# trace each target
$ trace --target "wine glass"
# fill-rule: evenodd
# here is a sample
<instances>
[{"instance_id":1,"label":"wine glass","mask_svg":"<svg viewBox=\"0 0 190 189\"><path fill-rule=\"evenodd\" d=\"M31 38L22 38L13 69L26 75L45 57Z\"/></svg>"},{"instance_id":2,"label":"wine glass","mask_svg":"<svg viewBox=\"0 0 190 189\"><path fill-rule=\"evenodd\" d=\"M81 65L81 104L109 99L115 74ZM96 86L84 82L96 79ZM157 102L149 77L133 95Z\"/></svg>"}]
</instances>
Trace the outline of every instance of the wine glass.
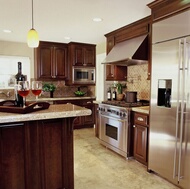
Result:
<instances>
[{"instance_id":1,"label":"wine glass","mask_svg":"<svg viewBox=\"0 0 190 189\"><path fill-rule=\"evenodd\" d=\"M18 94L23 97L23 108L27 107L26 106L26 97L29 93L30 87L29 86L29 82L27 81L19 81L18 84Z\"/></svg>"},{"instance_id":2,"label":"wine glass","mask_svg":"<svg viewBox=\"0 0 190 189\"><path fill-rule=\"evenodd\" d=\"M36 97L36 102L38 100L38 96L41 94L42 90L42 82L40 81L32 81L32 87L31 88L32 92Z\"/></svg>"}]
</instances>

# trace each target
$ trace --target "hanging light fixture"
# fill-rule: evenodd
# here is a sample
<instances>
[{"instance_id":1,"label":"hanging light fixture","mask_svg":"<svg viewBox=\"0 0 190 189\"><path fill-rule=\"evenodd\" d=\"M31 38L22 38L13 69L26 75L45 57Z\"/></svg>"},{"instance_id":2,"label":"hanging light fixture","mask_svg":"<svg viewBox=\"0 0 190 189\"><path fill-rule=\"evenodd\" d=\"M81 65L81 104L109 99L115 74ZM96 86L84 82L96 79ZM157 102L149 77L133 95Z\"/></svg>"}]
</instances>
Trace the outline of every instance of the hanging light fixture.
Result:
<instances>
[{"instance_id":1,"label":"hanging light fixture","mask_svg":"<svg viewBox=\"0 0 190 189\"><path fill-rule=\"evenodd\" d=\"M33 19L33 0L32 1L32 29L29 30L27 37L27 43L29 47L33 48L38 47L39 43L39 38L38 34L34 28L33 27L34 22Z\"/></svg>"}]
</instances>

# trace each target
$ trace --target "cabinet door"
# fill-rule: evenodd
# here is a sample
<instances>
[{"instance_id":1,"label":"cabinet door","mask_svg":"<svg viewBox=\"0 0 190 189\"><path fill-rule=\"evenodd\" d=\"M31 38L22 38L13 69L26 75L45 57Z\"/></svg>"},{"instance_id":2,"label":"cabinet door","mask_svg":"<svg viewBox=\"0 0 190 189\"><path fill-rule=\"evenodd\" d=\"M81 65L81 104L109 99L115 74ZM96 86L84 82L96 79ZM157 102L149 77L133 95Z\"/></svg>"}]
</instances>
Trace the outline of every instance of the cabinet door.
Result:
<instances>
[{"instance_id":1,"label":"cabinet door","mask_svg":"<svg viewBox=\"0 0 190 189\"><path fill-rule=\"evenodd\" d=\"M37 74L37 78L40 79L51 79L53 74L52 72L53 70L52 65L53 67L53 62L52 64L53 58L53 48L50 46L45 45L41 45L37 50L37 68L36 70Z\"/></svg>"},{"instance_id":2,"label":"cabinet door","mask_svg":"<svg viewBox=\"0 0 190 189\"><path fill-rule=\"evenodd\" d=\"M83 66L83 48L81 46L77 45L74 47L74 57L72 57L73 61L73 65L76 66Z\"/></svg>"},{"instance_id":3,"label":"cabinet door","mask_svg":"<svg viewBox=\"0 0 190 189\"><path fill-rule=\"evenodd\" d=\"M127 77L127 67L125 66L120 66L110 65L106 65L106 80L109 81L117 80L118 81L126 81Z\"/></svg>"},{"instance_id":4,"label":"cabinet door","mask_svg":"<svg viewBox=\"0 0 190 189\"><path fill-rule=\"evenodd\" d=\"M137 124L135 124L134 129L134 157L139 161L144 164L147 164L147 138L148 128Z\"/></svg>"},{"instance_id":5,"label":"cabinet door","mask_svg":"<svg viewBox=\"0 0 190 189\"><path fill-rule=\"evenodd\" d=\"M71 48L69 49L71 49L70 56L71 56L70 58L73 66L93 66L94 68L95 64L95 47L94 45L78 44L71 44Z\"/></svg>"},{"instance_id":6,"label":"cabinet door","mask_svg":"<svg viewBox=\"0 0 190 189\"><path fill-rule=\"evenodd\" d=\"M95 123L95 117L94 104L92 103L90 103L83 106L86 108L91 109L92 113L92 114L88 116L84 116L84 123L85 125L89 125L90 127L94 127L93 126Z\"/></svg>"},{"instance_id":7,"label":"cabinet door","mask_svg":"<svg viewBox=\"0 0 190 189\"><path fill-rule=\"evenodd\" d=\"M24 124L20 123L18 124L10 124L5 126L7 127L0 128L0 188L5 189L25 189L29 188L27 179L28 173L25 168L29 167L28 166L28 163L25 155L27 150L26 149L27 145L25 135L25 129Z\"/></svg>"},{"instance_id":8,"label":"cabinet door","mask_svg":"<svg viewBox=\"0 0 190 189\"><path fill-rule=\"evenodd\" d=\"M89 46L83 48L84 55L83 60L84 58L83 65L84 66L90 66L94 67L95 65L95 48L93 47L87 47Z\"/></svg>"},{"instance_id":9,"label":"cabinet door","mask_svg":"<svg viewBox=\"0 0 190 189\"><path fill-rule=\"evenodd\" d=\"M106 79L107 81L111 81L114 80L114 72L115 66L111 65L106 65Z\"/></svg>"},{"instance_id":10,"label":"cabinet door","mask_svg":"<svg viewBox=\"0 0 190 189\"><path fill-rule=\"evenodd\" d=\"M68 60L66 59L68 58L67 51L67 46L64 44L58 43L44 42L40 42L39 48L35 49L35 74L37 78L37 79L46 80L65 79L66 79L68 71L67 68L68 68L67 65Z\"/></svg>"},{"instance_id":11,"label":"cabinet door","mask_svg":"<svg viewBox=\"0 0 190 189\"><path fill-rule=\"evenodd\" d=\"M40 135L41 151L41 158L40 160L42 169L44 173L42 173L43 179L45 183L46 189L51 189L62 188L62 180L63 170L61 169L64 169L63 162L62 157L63 159L62 152L62 147L63 149L62 142L62 127L61 120L56 120L58 121L52 120L53 121L46 120L48 121L43 121L42 120L40 129L41 137ZM55 149L60 149L58 150Z\"/></svg>"},{"instance_id":12,"label":"cabinet door","mask_svg":"<svg viewBox=\"0 0 190 189\"><path fill-rule=\"evenodd\" d=\"M67 76L67 49L66 47L55 46L54 49L54 59L53 63L54 67L54 75L51 77L56 78L65 79Z\"/></svg>"}]
</instances>

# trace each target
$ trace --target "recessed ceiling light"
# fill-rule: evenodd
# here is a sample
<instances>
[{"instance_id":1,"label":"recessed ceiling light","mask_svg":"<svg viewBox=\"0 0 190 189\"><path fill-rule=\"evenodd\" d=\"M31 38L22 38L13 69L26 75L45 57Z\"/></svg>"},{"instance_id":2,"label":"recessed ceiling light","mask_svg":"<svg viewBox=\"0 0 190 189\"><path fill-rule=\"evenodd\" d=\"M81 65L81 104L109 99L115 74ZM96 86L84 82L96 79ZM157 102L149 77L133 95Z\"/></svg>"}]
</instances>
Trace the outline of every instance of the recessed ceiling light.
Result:
<instances>
[{"instance_id":1,"label":"recessed ceiling light","mask_svg":"<svg viewBox=\"0 0 190 189\"><path fill-rule=\"evenodd\" d=\"M95 17L97 18L93 18L93 21L96 22L101 22L102 20L102 18L101 18Z\"/></svg>"},{"instance_id":2,"label":"recessed ceiling light","mask_svg":"<svg viewBox=\"0 0 190 189\"><path fill-rule=\"evenodd\" d=\"M8 29L4 29L3 32L7 33L11 33L12 31Z\"/></svg>"},{"instance_id":3,"label":"recessed ceiling light","mask_svg":"<svg viewBox=\"0 0 190 189\"><path fill-rule=\"evenodd\" d=\"M64 39L69 40L72 38L70 37L64 37Z\"/></svg>"}]
</instances>

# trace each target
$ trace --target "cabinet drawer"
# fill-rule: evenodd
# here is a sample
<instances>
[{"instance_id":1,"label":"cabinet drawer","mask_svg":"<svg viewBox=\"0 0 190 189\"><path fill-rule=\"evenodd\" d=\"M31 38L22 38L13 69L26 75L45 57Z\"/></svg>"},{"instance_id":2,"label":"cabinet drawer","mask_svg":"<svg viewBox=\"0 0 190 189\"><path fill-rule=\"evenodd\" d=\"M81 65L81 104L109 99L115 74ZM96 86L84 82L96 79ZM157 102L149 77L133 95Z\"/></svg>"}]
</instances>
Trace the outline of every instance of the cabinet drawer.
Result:
<instances>
[{"instance_id":1,"label":"cabinet drawer","mask_svg":"<svg viewBox=\"0 0 190 189\"><path fill-rule=\"evenodd\" d=\"M136 124L145 125L143 126L148 126L149 122L148 121L148 115L137 113L135 113L134 117L134 121Z\"/></svg>"}]
</instances>

